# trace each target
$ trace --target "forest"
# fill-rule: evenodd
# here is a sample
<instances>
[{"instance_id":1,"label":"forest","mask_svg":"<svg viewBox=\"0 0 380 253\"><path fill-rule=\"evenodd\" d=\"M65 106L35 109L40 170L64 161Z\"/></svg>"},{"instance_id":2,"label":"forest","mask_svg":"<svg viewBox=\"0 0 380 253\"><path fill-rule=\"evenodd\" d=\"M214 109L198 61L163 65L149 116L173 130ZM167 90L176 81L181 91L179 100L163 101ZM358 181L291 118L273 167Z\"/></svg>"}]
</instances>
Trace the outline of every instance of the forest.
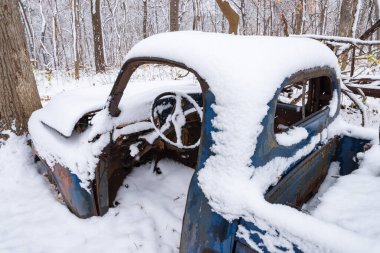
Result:
<instances>
[{"instance_id":1,"label":"forest","mask_svg":"<svg viewBox=\"0 0 380 253\"><path fill-rule=\"evenodd\" d=\"M99 71L115 68L119 68L122 64L128 51L139 41L149 36L167 31L190 30L225 33L229 32L229 21L217 5L227 3L221 0L172 0L93 0L89 1L69 0L18 0L23 24L24 23L29 53L35 68L48 71L57 70L65 70L71 72L85 71L95 69ZM287 36L297 34L311 34L358 38L379 20L379 0L228 0L227 17L231 17L232 26L238 25L238 29L233 28L238 34L246 35ZM377 47L365 47L364 56L373 61L377 51ZM368 40L375 40L380 39L380 29L369 36ZM358 49L356 54L364 55Z\"/></svg>"}]
</instances>

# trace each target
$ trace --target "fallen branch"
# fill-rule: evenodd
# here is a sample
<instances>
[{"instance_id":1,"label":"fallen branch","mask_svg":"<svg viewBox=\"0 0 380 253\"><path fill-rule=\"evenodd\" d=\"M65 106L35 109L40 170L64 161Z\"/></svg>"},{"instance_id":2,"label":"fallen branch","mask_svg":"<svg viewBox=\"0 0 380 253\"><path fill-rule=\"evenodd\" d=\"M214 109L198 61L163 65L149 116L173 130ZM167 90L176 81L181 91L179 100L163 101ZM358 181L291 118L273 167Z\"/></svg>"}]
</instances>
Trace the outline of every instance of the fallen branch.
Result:
<instances>
[{"instance_id":1,"label":"fallen branch","mask_svg":"<svg viewBox=\"0 0 380 253\"><path fill-rule=\"evenodd\" d=\"M292 37L299 37L316 39L316 40L332 42L339 43L350 44L349 48L350 48L355 45L380 45L380 40L376 40L368 41L365 40L352 38L335 36L329 36L310 34L304 34L302 35L289 35Z\"/></svg>"}]
</instances>

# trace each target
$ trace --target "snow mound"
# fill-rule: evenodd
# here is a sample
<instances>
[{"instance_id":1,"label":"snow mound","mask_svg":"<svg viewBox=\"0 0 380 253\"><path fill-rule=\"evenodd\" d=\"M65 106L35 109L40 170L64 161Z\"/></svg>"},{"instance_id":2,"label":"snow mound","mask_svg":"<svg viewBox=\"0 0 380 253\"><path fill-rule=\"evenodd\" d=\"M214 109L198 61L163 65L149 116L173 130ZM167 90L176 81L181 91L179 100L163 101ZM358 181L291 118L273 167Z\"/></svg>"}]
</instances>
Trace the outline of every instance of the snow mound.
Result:
<instances>
[{"instance_id":1,"label":"snow mound","mask_svg":"<svg viewBox=\"0 0 380 253\"><path fill-rule=\"evenodd\" d=\"M152 172L151 165L147 164L134 169L132 173L127 177L118 193L116 200L120 203L117 207L111 208L107 214L102 217L94 217L87 219L81 219L70 213L66 206L57 201L55 191L47 180L37 172L43 166L34 163L30 148L26 144L26 138L11 135L10 139L4 144L0 146L0 160L2 164L0 168L0 202L5 205L0 210L0 247L2 253L21 252L37 253L42 252L54 252L58 253L71 252L126 252L169 253L178 252L183 215L186 202L186 196L193 170L170 160L162 160L159 164L162 174L158 175Z\"/></svg>"},{"instance_id":2,"label":"snow mound","mask_svg":"<svg viewBox=\"0 0 380 253\"><path fill-rule=\"evenodd\" d=\"M379 161L380 145L375 145L360 158L364 159L359 169L348 175L339 177L331 188L319 198L321 203L313 210L312 215L322 220L337 224L342 227L366 236L380 239L380 165Z\"/></svg>"}]
</instances>

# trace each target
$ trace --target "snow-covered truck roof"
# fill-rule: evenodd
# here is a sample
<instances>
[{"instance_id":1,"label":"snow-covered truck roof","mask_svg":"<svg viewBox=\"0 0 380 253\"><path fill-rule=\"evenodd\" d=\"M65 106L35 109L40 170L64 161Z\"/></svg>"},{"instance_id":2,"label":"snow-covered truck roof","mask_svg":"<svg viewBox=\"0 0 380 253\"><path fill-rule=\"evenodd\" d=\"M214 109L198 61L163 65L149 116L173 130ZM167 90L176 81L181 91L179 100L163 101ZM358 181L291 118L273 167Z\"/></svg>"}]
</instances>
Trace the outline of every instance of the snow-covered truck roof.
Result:
<instances>
[{"instance_id":1,"label":"snow-covered truck roof","mask_svg":"<svg viewBox=\"0 0 380 253\"><path fill-rule=\"evenodd\" d=\"M219 162L225 164L236 164L233 162L248 164L255 150L257 138L263 129L261 122L267 114L269 108L268 104L273 98L285 79L300 71L317 68L326 67L334 70L336 77L340 80L340 70L336 56L327 46L315 40L304 38L276 37L262 36L243 36L224 34L185 31L179 32L159 34L148 38L140 42L132 48L127 57L127 62L140 58L157 58L180 63L193 70L206 81L215 98L213 109L217 114L214 120L214 128L223 130L214 134L214 147L216 155L220 151L227 150L230 154L223 154ZM224 161L232 157L237 161ZM337 106L338 101L336 99L333 107ZM332 112L336 113L336 108L333 108Z\"/></svg>"}]
</instances>

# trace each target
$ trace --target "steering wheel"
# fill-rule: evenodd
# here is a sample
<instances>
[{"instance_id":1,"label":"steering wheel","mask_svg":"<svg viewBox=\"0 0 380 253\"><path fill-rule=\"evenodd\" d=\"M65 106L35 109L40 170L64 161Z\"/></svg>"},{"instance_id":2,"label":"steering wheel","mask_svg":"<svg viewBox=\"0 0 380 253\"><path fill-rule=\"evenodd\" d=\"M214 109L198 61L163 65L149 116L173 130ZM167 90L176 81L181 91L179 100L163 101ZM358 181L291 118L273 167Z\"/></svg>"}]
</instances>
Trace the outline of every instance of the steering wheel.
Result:
<instances>
[{"instance_id":1,"label":"steering wheel","mask_svg":"<svg viewBox=\"0 0 380 253\"><path fill-rule=\"evenodd\" d=\"M184 93L176 92L166 92L161 94L156 98L152 104L150 121L151 121L153 125L155 130L162 139L168 144L181 149L192 149L200 145L200 137L194 144L190 145L184 145L182 141L182 134L184 126L189 122L186 118L189 115L196 112L201 122L202 122L202 110L194 99L190 96ZM172 131L168 131L171 127L173 125L176 137L176 142L169 139L167 134Z\"/></svg>"}]
</instances>

